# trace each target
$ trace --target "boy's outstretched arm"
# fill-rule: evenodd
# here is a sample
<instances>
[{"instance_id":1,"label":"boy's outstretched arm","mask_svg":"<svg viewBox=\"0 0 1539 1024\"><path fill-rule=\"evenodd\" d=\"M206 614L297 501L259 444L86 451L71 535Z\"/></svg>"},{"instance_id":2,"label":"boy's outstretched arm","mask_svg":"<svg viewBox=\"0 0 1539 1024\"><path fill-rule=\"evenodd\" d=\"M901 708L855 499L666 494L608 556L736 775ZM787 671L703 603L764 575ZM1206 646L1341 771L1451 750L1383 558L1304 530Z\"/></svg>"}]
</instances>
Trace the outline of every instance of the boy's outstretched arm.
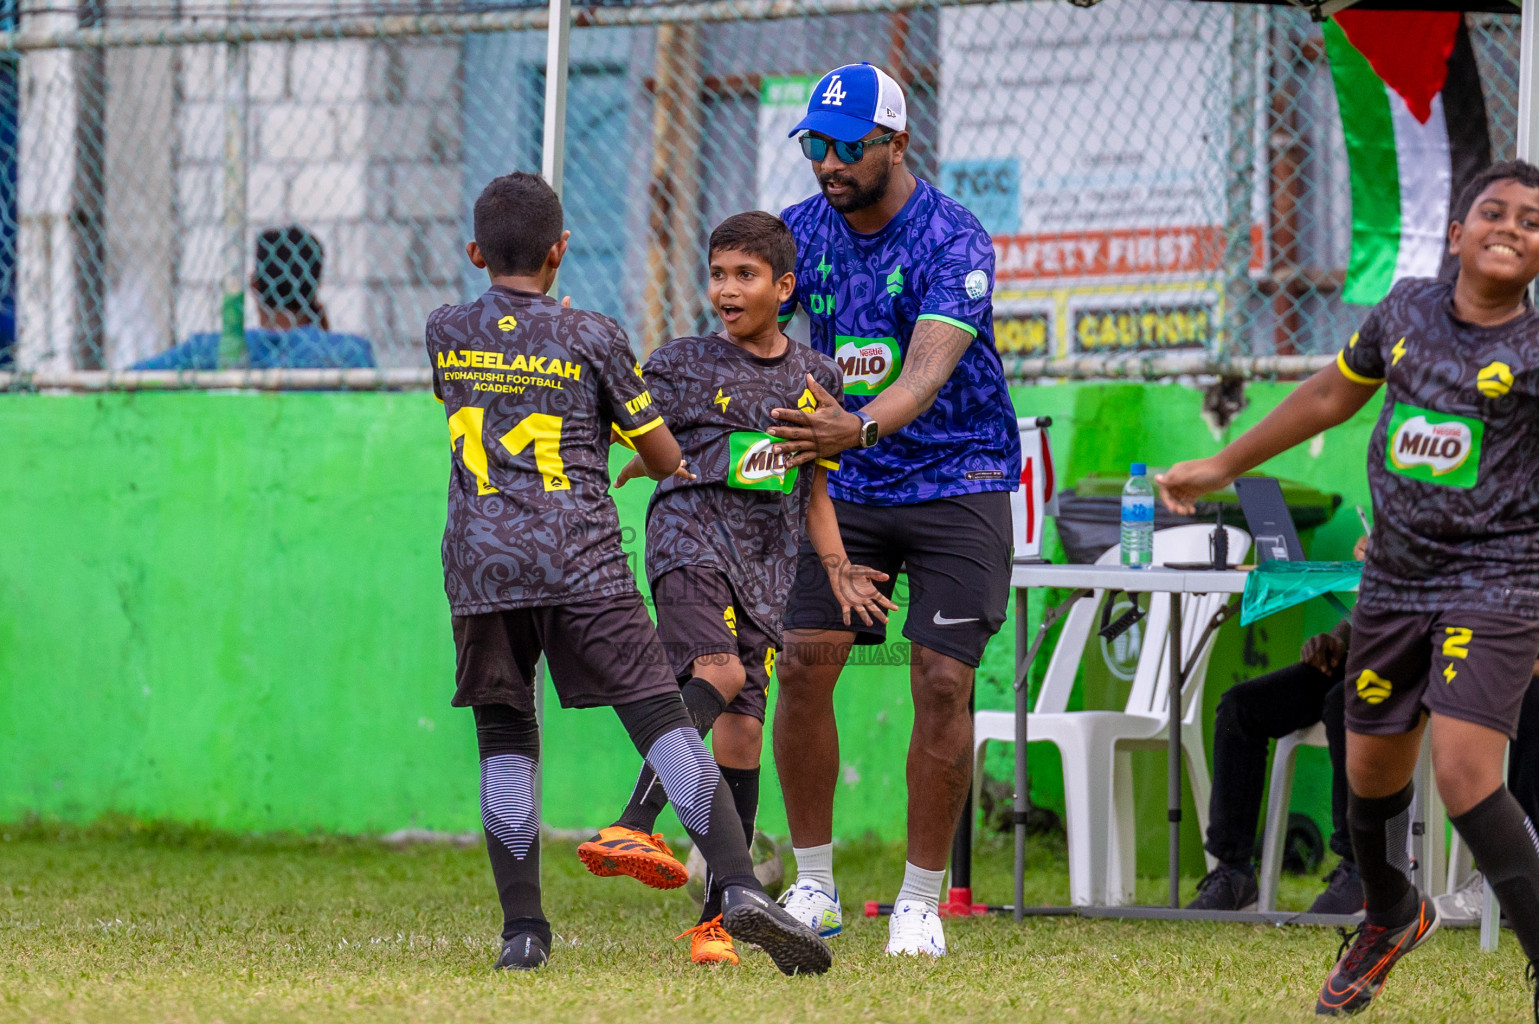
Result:
<instances>
[{"instance_id":1,"label":"boy's outstretched arm","mask_svg":"<svg viewBox=\"0 0 1539 1024\"><path fill-rule=\"evenodd\" d=\"M1192 514L1195 501L1204 494L1226 486L1242 473L1350 418L1366 404L1379 385L1358 383L1348 378L1337 365L1330 365L1301 383L1264 419L1212 457L1179 462L1165 473L1156 475L1164 505L1175 513Z\"/></svg>"},{"instance_id":2,"label":"boy's outstretched arm","mask_svg":"<svg viewBox=\"0 0 1539 1024\"><path fill-rule=\"evenodd\" d=\"M887 622L886 610L896 610L897 606L875 587L875 582L886 581L889 576L871 568L850 563L840 534L835 511L827 492L827 469L819 464L815 469L812 493L807 516L807 533L829 577L832 588L841 606L844 624L850 625L852 609L868 627L874 618L883 623Z\"/></svg>"},{"instance_id":3,"label":"boy's outstretched arm","mask_svg":"<svg viewBox=\"0 0 1539 1024\"><path fill-rule=\"evenodd\" d=\"M657 426L638 433L629 434L630 446L635 449L648 477L653 480L661 480L671 475L680 468L682 461L681 449L665 423L659 421Z\"/></svg>"}]
</instances>

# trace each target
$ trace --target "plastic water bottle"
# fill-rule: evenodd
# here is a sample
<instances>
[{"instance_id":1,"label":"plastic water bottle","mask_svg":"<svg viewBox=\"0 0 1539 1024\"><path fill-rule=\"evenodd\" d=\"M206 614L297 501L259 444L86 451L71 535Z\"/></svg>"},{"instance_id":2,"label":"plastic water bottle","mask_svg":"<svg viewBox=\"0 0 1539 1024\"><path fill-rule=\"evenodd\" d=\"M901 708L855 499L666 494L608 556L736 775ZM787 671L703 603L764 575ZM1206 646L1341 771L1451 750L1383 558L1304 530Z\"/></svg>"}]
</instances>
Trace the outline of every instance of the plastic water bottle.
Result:
<instances>
[{"instance_id":1,"label":"plastic water bottle","mask_svg":"<svg viewBox=\"0 0 1539 1024\"><path fill-rule=\"evenodd\" d=\"M1146 568L1152 561L1154 523L1154 490L1144 463L1132 463L1130 477L1123 489L1121 501L1121 563L1131 568Z\"/></svg>"}]
</instances>

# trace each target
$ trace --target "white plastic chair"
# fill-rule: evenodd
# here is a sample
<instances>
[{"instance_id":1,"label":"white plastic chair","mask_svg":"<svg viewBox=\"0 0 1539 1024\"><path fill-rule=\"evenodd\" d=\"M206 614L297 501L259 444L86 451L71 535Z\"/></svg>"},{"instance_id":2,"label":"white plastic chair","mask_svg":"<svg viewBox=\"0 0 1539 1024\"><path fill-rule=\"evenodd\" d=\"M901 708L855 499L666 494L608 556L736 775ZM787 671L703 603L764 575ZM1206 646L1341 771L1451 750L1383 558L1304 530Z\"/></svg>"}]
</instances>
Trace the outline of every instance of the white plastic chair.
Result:
<instances>
[{"instance_id":1,"label":"white plastic chair","mask_svg":"<svg viewBox=\"0 0 1539 1024\"><path fill-rule=\"evenodd\" d=\"M1281 738L1276 742L1267 796L1267 809L1263 839L1259 886L1258 909L1264 911L1275 910L1290 803L1297 750L1301 746L1328 747L1324 724L1317 723Z\"/></svg>"},{"instance_id":2,"label":"white plastic chair","mask_svg":"<svg viewBox=\"0 0 1539 1024\"><path fill-rule=\"evenodd\" d=\"M1414 865L1413 880L1429 897L1452 891L1469 867L1456 832L1452 849L1446 844L1446 812L1432 776L1431 735L1428 729L1413 778L1415 785L1410 821L1423 824L1423 832L1408 835L1408 855ZM1269 783L1259 883L1258 910L1275 911L1297 748L1302 745L1327 747L1324 725L1318 723L1277 740Z\"/></svg>"},{"instance_id":3,"label":"white plastic chair","mask_svg":"<svg viewBox=\"0 0 1539 1024\"><path fill-rule=\"evenodd\" d=\"M1136 866L1131 750L1166 747L1170 674L1167 651L1170 594L1148 595L1149 611L1142 623L1143 641L1129 697L1123 711L1066 711L1067 704L1104 592L1097 591L1070 610L1054 651L1038 698L1027 724L1029 740L1051 742L1060 750L1064 771L1071 899L1073 905L1120 905L1132 900ZM1202 695L1214 636L1210 636L1193 660L1191 652L1205 626L1229 595L1182 595L1182 651L1193 667L1182 693L1181 743L1199 822L1206 831L1210 781L1201 722ZM1188 525L1155 532L1153 563L1204 561L1209 557L1210 526ZM974 717L974 807L976 803L985 746L989 741L1013 743L1015 732L1013 711L978 711ZM1228 526L1230 557L1241 560L1250 548L1250 537L1244 531ZM1121 554L1114 546L1097 559L1097 564L1116 564Z\"/></svg>"}]
</instances>

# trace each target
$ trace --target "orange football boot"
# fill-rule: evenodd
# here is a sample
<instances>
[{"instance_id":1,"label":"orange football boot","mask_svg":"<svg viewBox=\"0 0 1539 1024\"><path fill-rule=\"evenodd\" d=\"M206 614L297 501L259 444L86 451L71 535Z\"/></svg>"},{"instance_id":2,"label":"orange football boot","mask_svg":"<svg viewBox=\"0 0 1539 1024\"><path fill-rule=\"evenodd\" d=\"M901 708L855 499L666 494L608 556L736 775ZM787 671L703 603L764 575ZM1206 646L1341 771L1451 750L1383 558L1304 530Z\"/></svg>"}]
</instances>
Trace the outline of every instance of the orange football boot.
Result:
<instances>
[{"instance_id":1,"label":"orange football boot","mask_svg":"<svg viewBox=\"0 0 1539 1024\"><path fill-rule=\"evenodd\" d=\"M680 939L689 935L691 939L691 958L694 963L718 963L739 964L739 958L735 951L731 937L723 928L721 914L696 926L678 935L674 939Z\"/></svg>"},{"instance_id":2,"label":"orange football boot","mask_svg":"<svg viewBox=\"0 0 1539 1024\"><path fill-rule=\"evenodd\" d=\"M650 835L622 825L613 825L601 829L597 837L580 845L577 852L580 859L590 872L601 877L628 875L653 888L667 890L683 886L688 879L687 869L675 857L660 833Z\"/></svg>"}]
</instances>

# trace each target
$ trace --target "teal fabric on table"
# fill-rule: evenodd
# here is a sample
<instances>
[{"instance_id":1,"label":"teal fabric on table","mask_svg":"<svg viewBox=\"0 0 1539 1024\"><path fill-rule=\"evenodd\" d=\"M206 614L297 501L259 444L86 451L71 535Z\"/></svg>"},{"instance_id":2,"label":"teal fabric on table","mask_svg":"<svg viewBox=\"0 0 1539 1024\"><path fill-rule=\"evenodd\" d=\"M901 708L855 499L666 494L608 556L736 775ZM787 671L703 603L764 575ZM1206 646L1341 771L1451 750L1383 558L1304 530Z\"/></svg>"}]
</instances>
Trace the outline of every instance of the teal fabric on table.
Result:
<instances>
[{"instance_id":1,"label":"teal fabric on table","mask_svg":"<svg viewBox=\"0 0 1539 1024\"><path fill-rule=\"evenodd\" d=\"M1331 562L1312 562L1268 561L1260 564L1248 573L1243 594L1240 618L1241 625L1249 625L1265 617L1318 596L1357 591L1364 563L1353 561Z\"/></svg>"}]
</instances>

